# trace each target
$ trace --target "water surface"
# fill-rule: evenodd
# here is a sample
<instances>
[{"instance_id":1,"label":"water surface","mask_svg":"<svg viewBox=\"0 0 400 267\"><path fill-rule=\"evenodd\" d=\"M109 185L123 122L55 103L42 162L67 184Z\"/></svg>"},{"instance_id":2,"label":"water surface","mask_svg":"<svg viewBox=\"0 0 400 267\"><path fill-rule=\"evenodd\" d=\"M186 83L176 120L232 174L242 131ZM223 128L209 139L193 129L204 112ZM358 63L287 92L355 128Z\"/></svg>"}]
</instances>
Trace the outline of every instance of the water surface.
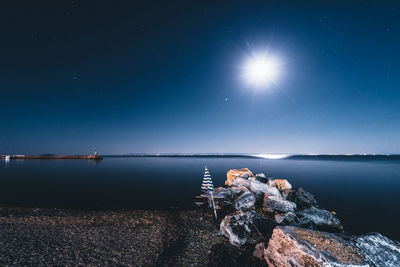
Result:
<instances>
[{"instance_id":1,"label":"water surface","mask_svg":"<svg viewBox=\"0 0 400 267\"><path fill-rule=\"evenodd\" d=\"M199 193L205 165L209 167L215 186L222 186L226 177L226 170L247 167L255 173L262 172L271 177L288 179L295 186L301 186L315 195L321 207L335 211L344 224L345 230L352 233L360 233L377 231L393 239L400 240L400 230L398 226L400 215L398 206L400 202L400 160L334 160L302 159L282 159L276 160L249 158L192 157L188 158L170 157L125 157L123 158L106 158L98 162L83 160L16 160L0 164L0 205L71 208L84 209L150 209L167 208L172 206L185 207L191 206L195 195Z\"/></svg>"}]
</instances>

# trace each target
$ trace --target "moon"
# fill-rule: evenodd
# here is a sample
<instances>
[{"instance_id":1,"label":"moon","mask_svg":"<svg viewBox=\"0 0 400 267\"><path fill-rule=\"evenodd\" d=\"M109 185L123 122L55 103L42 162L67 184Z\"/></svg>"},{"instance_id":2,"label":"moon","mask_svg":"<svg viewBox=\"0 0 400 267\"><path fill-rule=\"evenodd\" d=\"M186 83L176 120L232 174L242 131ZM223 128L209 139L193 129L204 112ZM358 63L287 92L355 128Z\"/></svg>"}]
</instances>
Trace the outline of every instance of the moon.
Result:
<instances>
[{"instance_id":1,"label":"moon","mask_svg":"<svg viewBox=\"0 0 400 267\"><path fill-rule=\"evenodd\" d=\"M248 84L257 88L266 88L276 83L280 75L280 65L281 65L279 61L276 57L270 56L265 53L255 53L247 58L243 68L243 76L245 80Z\"/></svg>"}]
</instances>

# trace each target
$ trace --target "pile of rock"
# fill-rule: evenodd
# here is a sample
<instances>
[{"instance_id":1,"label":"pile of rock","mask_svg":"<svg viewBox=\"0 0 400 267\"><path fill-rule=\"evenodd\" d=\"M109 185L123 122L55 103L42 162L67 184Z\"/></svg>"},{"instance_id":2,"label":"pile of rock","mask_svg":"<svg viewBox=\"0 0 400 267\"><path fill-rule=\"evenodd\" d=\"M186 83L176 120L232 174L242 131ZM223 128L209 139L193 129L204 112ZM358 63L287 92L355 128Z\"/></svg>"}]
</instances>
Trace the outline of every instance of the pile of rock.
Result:
<instances>
[{"instance_id":1,"label":"pile of rock","mask_svg":"<svg viewBox=\"0 0 400 267\"><path fill-rule=\"evenodd\" d=\"M321 208L313 195L300 187L294 188L286 179L276 179L268 178L262 173L254 175L248 168L228 170L227 175L226 186L215 188L215 202L219 215L223 217L220 226L220 233L228 238L234 246L255 245L254 256L264 259L272 266L330 266L334 265L343 266L366 266L370 265L387 266L400 266L400 244L376 233L360 237L351 237L344 235L343 228L339 220L334 213Z\"/></svg>"}]
</instances>

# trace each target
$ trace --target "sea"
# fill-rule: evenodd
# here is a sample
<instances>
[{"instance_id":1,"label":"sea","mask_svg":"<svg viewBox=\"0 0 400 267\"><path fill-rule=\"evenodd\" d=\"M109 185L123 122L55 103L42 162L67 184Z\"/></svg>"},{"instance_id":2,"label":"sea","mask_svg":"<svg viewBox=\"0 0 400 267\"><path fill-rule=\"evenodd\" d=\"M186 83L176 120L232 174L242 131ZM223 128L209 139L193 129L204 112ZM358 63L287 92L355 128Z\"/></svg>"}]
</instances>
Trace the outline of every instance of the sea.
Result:
<instances>
[{"instance_id":1,"label":"sea","mask_svg":"<svg viewBox=\"0 0 400 267\"><path fill-rule=\"evenodd\" d=\"M135 209L165 209L173 207L182 208L193 207L194 197L199 194L205 166L209 169L215 187L223 186L226 178L226 172L231 169L248 168L254 173L263 173L268 177L287 179L295 187L300 186L314 195L320 206L330 211L335 211L348 234L361 234L371 232L379 232L393 240L400 240L400 155L344 155L340 156L324 155L269 156L229 155L177 155L151 156L141 155L139 156L106 156L101 161L81 160L20 160L0 161L0 206L102 210Z\"/></svg>"}]
</instances>

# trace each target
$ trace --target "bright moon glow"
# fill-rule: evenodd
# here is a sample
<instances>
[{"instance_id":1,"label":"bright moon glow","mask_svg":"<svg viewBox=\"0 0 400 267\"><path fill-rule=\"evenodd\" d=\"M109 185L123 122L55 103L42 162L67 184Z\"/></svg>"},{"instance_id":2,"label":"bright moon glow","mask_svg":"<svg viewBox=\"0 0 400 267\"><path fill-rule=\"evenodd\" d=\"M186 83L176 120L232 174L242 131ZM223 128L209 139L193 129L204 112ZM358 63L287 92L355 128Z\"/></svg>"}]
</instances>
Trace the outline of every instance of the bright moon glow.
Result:
<instances>
[{"instance_id":1,"label":"bright moon glow","mask_svg":"<svg viewBox=\"0 0 400 267\"><path fill-rule=\"evenodd\" d=\"M276 82L278 77L280 73L279 66L280 65L278 60L265 54L257 54L250 57L247 61L244 67L244 77L249 84L254 86L257 88L263 88L267 87Z\"/></svg>"},{"instance_id":2,"label":"bright moon glow","mask_svg":"<svg viewBox=\"0 0 400 267\"><path fill-rule=\"evenodd\" d=\"M253 156L261 158L270 159L283 159L288 157L290 155L280 154L257 154L253 155Z\"/></svg>"}]
</instances>

